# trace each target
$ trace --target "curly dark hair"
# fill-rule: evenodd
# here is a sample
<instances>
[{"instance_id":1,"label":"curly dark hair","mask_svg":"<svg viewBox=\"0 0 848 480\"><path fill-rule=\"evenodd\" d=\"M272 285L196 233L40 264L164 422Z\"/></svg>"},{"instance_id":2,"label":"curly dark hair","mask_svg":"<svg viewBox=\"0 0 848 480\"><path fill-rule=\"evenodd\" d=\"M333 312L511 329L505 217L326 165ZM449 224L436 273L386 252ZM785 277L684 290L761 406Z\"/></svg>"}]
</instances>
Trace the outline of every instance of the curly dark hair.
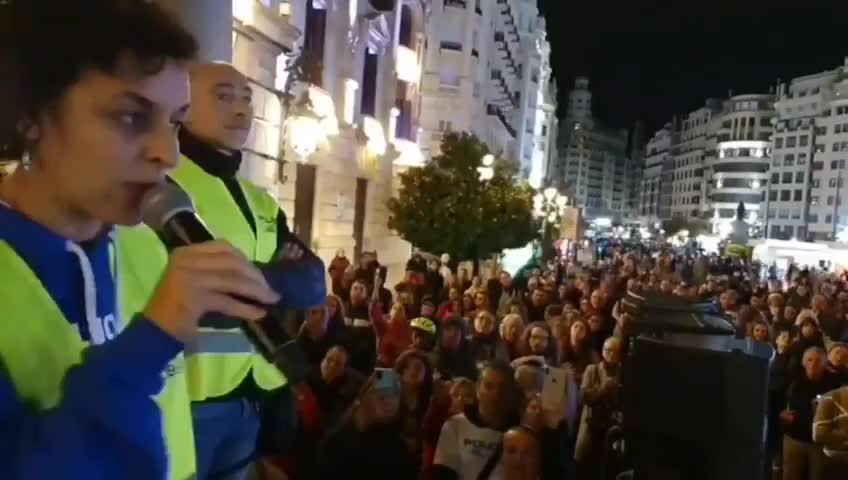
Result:
<instances>
[{"instance_id":1,"label":"curly dark hair","mask_svg":"<svg viewBox=\"0 0 848 480\"><path fill-rule=\"evenodd\" d=\"M546 332L548 336L548 344L544 354L545 359L549 365L558 366L558 353L556 340L550 327L546 322L532 322L526 326L521 336L519 344L519 350L522 355L533 355L530 348L530 338L533 328L539 328Z\"/></svg>"},{"instance_id":2,"label":"curly dark hair","mask_svg":"<svg viewBox=\"0 0 848 480\"><path fill-rule=\"evenodd\" d=\"M26 148L21 129L42 115L55 109L69 88L75 84L88 69L109 73L114 72L120 59L126 55L131 55L144 74L152 75L158 73L168 59L184 61L194 59L198 46L192 35L172 16L155 3L147 0L87 0L65 1L41 0L10 0L0 3L0 101L3 106L0 116L0 158L18 159Z\"/></svg>"}]
</instances>

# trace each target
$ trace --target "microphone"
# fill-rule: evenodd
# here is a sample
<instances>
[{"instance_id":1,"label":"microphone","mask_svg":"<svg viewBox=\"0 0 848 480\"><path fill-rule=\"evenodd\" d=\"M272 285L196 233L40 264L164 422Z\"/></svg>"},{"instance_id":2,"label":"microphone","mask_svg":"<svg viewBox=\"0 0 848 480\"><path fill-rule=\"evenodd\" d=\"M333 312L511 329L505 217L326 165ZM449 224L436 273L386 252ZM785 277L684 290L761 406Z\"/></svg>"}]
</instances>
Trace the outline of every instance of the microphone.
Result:
<instances>
[{"instance_id":1,"label":"microphone","mask_svg":"<svg viewBox=\"0 0 848 480\"><path fill-rule=\"evenodd\" d=\"M167 246L171 249L215 240L203 222L196 214L191 200L187 193L174 184L164 183L146 194L142 203L142 219L145 224L156 232ZM259 321L249 321L241 319L231 319L209 318L209 314L199 323L219 328L240 328L257 351L270 363L277 365L292 382L305 376L304 370L307 364L305 357L293 341L287 341L280 345L272 340L266 330L270 329L276 333L286 336L282 328L273 328L276 323L271 312L283 310L282 301L276 305L265 305L242 297L234 296L241 302L256 305L269 311L269 315ZM291 276L272 268L266 268L262 265L258 265L269 282L273 286L280 283L275 278ZM275 288L284 298L293 293L285 283L281 289Z\"/></svg>"},{"instance_id":2,"label":"microphone","mask_svg":"<svg viewBox=\"0 0 848 480\"><path fill-rule=\"evenodd\" d=\"M143 200L141 208L143 222L159 234L171 249L215 240L213 236L202 221L196 214L190 197L180 188L168 182L155 188L146 194Z\"/></svg>"}]
</instances>

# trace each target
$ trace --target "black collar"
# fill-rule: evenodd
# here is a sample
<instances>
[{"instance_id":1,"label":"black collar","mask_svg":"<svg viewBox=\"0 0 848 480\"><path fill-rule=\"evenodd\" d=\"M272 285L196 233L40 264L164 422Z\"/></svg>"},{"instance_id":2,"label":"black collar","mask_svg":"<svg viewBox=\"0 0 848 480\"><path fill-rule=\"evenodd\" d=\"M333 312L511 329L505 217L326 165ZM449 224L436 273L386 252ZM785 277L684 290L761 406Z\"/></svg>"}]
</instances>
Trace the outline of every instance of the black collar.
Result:
<instances>
[{"instance_id":1,"label":"black collar","mask_svg":"<svg viewBox=\"0 0 848 480\"><path fill-rule=\"evenodd\" d=\"M242 153L238 150L230 152L225 152L200 139L189 132L187 128L181 128L179 132L180 152L194 162L210 175L223 179L234 178L240 167L242 157Z\"/></svg>"}]
</instances>

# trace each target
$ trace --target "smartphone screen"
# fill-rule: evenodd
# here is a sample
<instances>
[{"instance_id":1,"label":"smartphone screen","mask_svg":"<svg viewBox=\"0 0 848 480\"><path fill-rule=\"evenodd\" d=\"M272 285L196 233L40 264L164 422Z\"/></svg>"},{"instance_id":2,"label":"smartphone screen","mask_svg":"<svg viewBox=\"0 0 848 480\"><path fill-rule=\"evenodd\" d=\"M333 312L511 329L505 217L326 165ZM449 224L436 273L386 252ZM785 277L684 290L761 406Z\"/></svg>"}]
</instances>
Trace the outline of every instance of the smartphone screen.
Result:
<instances>
[{"instance_id":1,"label":"smartphone screen","mask_svg":"<svg viewBox=\"0 0 848 480\"><path fill-rule=\"evenodd\" d=\"M376 368L374 373L375 377L375 390L381 393L398 394L400 393L400 382L397 373L392 369L380 368Z\"/></svg>"}]
</instances>

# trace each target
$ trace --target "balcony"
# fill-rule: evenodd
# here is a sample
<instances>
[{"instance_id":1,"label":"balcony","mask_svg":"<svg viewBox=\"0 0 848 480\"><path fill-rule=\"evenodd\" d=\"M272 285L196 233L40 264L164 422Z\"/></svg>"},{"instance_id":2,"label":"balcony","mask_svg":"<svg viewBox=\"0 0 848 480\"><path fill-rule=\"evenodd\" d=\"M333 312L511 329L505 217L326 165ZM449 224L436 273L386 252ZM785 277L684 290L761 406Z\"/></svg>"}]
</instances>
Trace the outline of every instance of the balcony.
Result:
<instances>
[{"instance_id":1,"label":"balcony","mask_svg":"<svg viewBox=\"0 0 848 480\"><path fill-rule=\"evenodd\" d=\"M440 49L445 50L461 52L463 48L462 44L458 42L448 41L440 41Z\"/></svg>"},{"instance_id":2,"label":"balcony","mask_svg":"<svg viewBox=\"0 0 848 480\"><path fill-rule=\"evenodd\" d=\"M507 131L514 139L517 133L515 128L511 126L505 115L499 107L491 104L487 104L487 114L490 115L496 116Z\"/></svg>"},{"instance_id":3,"label":"balcony","mask_svg":"<svg viewBox=\"0 0 848 480\"><path fill-rule=\"evenodd\" d=\"M445 0L444 4L446 8L447 7L452 7L465 9L467 6L467 1L465 0Z\"/></svg>"},{"instance_id":4,"label":"balcony","mask_svg":"<svg viewBox=\"0 0 848 480\"><path fill-rule=\"evenodd\" d=\"M713 165L713 169L714 173L764 173L768 171L769 167L768 162L745 161L733 160L732 161L717 163Z\"/></svg>"}]
</instances>

